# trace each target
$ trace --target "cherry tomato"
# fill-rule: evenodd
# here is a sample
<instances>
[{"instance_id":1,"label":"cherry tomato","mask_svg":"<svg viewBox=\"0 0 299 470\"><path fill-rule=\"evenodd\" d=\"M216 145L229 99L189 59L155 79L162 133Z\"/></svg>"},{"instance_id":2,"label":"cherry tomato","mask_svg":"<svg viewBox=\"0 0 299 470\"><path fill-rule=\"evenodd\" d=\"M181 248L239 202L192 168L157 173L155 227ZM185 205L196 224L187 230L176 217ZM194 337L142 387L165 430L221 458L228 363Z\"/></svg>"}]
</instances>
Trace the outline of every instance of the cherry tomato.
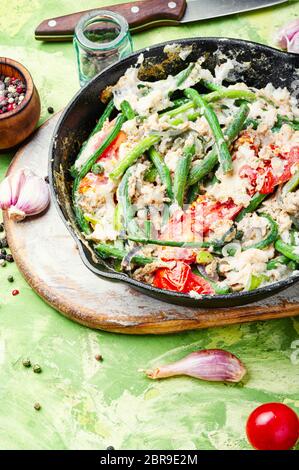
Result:
<instances>
[{"instance_id":1,"label":"cherry tomato","mask_svg":"<svg viewBox=\"0 0 299 470\"><path fill-rule=\"evenodd\" d=\"M252 446L258 450L287 450L293 447L296 443L299 437L299 419L295 412L289 407L280 403L268 403L260 406L251 413L246 424L246 431L248 439Z\"/></svg>"},{"instance_id":2,"label":"cherry tomato","mask_svg":"<svg viewBox=\"0 0 299 470\"><path fill-rule=\"evenodd\" d=\"M192 273L191 268L185 263L181 262L177 262L175 267L173 269L167 268L159 268L156 272L154 278L154 285L159 288L173 291L187 293L191 291L194 291L200 294L213 294L214 290L206 280Z\"/></svg>"}]
</instances>

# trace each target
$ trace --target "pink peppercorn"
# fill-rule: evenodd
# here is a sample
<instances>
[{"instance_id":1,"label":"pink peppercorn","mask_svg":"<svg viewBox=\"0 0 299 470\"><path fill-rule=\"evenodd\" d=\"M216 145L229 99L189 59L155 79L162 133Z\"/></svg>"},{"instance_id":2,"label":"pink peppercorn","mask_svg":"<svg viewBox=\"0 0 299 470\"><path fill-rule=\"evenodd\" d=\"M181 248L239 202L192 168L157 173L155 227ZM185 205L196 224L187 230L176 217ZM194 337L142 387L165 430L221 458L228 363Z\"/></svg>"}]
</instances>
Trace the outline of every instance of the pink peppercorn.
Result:
<instances>
[{"instance_id":1,"label":"pink peppercorn","mask_svg":"<svg viewBox=\"0 0 299 470\"><path fill-rule=\"evenodd\" d=\"M23 88L22 86L21 86L17 86L16 91L16 92L20 94L21 92L22 94Z\"/></svg>"},{"instance_id":2,"label":"pink peppercorn","mask_svg":"<svg viewBox=\"0 0 299 470\"><path fill-rule=\"evenodd\" d=\"M12 291L12 295L15 296L19 294L19 290L16 289Z\"/></svg>"}]
</instances>

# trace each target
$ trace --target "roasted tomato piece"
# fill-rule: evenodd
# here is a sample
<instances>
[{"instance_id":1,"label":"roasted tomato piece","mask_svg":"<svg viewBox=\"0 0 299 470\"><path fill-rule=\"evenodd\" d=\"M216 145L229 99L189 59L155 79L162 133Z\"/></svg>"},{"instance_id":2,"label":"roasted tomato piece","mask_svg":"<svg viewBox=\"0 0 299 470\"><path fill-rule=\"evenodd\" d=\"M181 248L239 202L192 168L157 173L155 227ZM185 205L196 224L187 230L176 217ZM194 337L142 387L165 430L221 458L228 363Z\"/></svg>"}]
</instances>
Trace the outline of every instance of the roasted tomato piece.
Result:
<instances>
[{"instance_id":1,"label":"roasted tomato piece","mask_svg":"<svg viewBox=\"0 0 299 470\"><path fill-rule=\"evenodd\" d=\"M277 149L277 148L273 146L272 150L276 152L276 157L279 158L284 166L281 174L277 175L272 166L272 160L267 160L263 161L263 166L261 166L256 169L251 168L249 165L244 165L240 170L239 174L241 178L248 178L251 188L248 194L253 195L257 190L262 194L268 194L272 193L277 185L287 182L292 176L293 172L293 168L299 164L299 146L296 146L291 149L289 153L277 153ZM262 182L261 188L257 188L259 180Z\"/></svg>"},{"instance_id":2,"label":"roasted tomato piece","mask_svg":"<svg viewBox=\"0 0 299 470\"><path fill-rule=\"evenodd\" d=\"M186 212L181 211L172 217L162 232L160 238L165 240L188 241L200 241L211 230L212 224L220 220L233 220L241 210L241 207L236 205L232 199L225 202L219 202L205 195L199 197L189 208Z\"/></svg>"},{"instance_id":3,"label":"roasted tomato piece","mask_svg":"<svg viewBox=\"0 0 299 470\"><path fill-rule=\"evenodd\" d=\"M127 136L125 132L122 131L121 130L117 136L106 149L101 155L97 161L107 158L109 159L112 158L117 158L120 145L127 140Z\"/></svg>"},{"instance_id":4,"label":"roasted tomato piece","mask_svg":"<svg viewBox=\"0 0 299 470\"><path fill-rule=\"evenodd\" d=\"M191 210L194 214L194 222L193 231L198 234L207 235L211 228L214 223L220 220L233 220L240 211L241 207L236 205L230 197L227 202L222 202L216 201L206 196L201 196L191 205Z\"/></svg>"},{"instance_id":5,"label":"roasted tomato piece","mask_svg":"<svg viewBox=\"0 0 299 470\"><path fill-rule=\"evenodd\" d=\"M200 294L208 295L213 294L215 293L214 289L211 286L206 280L199 276L191 272L188 278L187 282L185 286L186 292L194 291Z\"/></svg>"},{"instance_id":6,"label":"roasted tomato piece","mask_svg":"<svg viewBox=\"0 0 299 470\"><path fill-rule=\"evenodd\" d=\"M91 190L95 191L96 187L100 185L104 184L108 181L108 177L103 175L104 174L96 175L91 172L90 172L82 179L79 185L78 192L81 194L83 194L90 190Z\"/></svg>"},{"instance_id":7,"label":"roasted tomato piece","mask_svg":"<svg viewBox=\"0 0 299 470\"><path fill-rule=\"evenodd\" d=\"M167 268L159 268L156 272L154 278L154 285L159 288L178 292L187 293L194 291L200 294L213 294L214 290L206 280L192 273L191 268L185 263L181 262L177 262L175 267L173 269Z\"/></svg>"},{"instance_id":8,"label":"roasted tomato piece","mask_svg":"<svg viewBox=\"0 0 299 470\"><path fill-rule=\"evenodd\" d=\"M171 269L169 268L159 268L155 273L154 281L154 285L159 288L179 292L185 292L185 286L187 282L191 270L190 266L182 262L177 262L175 267Z\"/></svg>"}]
</instances>

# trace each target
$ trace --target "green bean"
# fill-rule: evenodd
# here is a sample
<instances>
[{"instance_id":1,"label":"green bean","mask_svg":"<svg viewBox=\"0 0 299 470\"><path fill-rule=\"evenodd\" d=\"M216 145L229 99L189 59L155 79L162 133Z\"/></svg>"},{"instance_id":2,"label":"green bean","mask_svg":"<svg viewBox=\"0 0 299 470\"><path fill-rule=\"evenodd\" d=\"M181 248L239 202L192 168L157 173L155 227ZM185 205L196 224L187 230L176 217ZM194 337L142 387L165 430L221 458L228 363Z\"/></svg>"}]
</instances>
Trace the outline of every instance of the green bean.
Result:
<instances>
[{"instance_id":1,"label":"green bean","mask_svg":"<svg viewBox=\"0 0 299 470\"><path fill-rule=\"evenodd\" d=\"M161 183L165 186L168 197L172 200L173 198L172 181L170 171L159 152L156 151L154 147L151 147L148 153L150 158L152 162L155 166L160 177L161 181Z\"/></svg>"},{"instance_id":2,"label":"green bean","mask_svg":"<svg viewBox=\"0 0 299 470\"><path fill-rule=\"evenodd\" d=\"M199 185L200 184L196 183L194 184L188 188L187 197L187 202L188 204L192 204L197 198L199 196L200 188L199 190ZM190 172L189 175L190 177Z\"/></svg>"},{"instance_id":3,"label":"green bean","mask_svg":"<svg viewBox=\"0 0 299 470\"><path fill-rule=\"evenodd\" d=\"M209 94L202 96L202 99L209 103L217 101L225 98L232 99L242 99L248 101L253 101L256 97L254 93L250 91L244 90L229 90L225 89L223 90L219 90ZM180 106L175 108L165 112L160 116L167 116L171 118L184 113L196 107L196 106L192 100L185 102ZM200 112L196 112L192 114L189 120L193 120L201 114Z\"/></svg>"},{"instance_id":4,"label":"green bean","mask_svg":"<svg viewBox=\"0 0 299 470\"><path fill-rule=\"evenodd\" d=\"M275 249L279 252L281 253L288 258L299 263L299 247L294 245L288 244L284 242L280 239L278 239L275 244Z\"/></svg>"},{"instance_id":5,"label":"green bean","mask_svg":"<svg viewBox=\"0 0 299 470\"><path fill-rule=\"evenodd\" d=\"M122 113L126 118L128 120L134 119L136 115L130 104L127 100L124 100L121 104L121 109Z\"/></svg>"},{"instance_id":6,"label":"green bean","mask_svg":"<svg viewBox=\"0 0 299 470\"><path fill-rule=\"evenodd\" d=\"M272 217L267 214L263 213L264 214L259 214L259 216L267 219L270 226L270 230L265 239L262 240L256 243L249 246L243 247L242 246L242 250L246 250L254 248L255 249L263 249L265 248L276 241L278 236L278 226L276 222L274 221Z\"/></svg>"},{"instance_id":7,"label":"green bean","mask_svg":"<svg viewBox=\"0 0 299 470\"><path fill-rule=\"evenodd\" d=\"M195 67L195 63L190 63L187 68L178 73L175 77L177 87L179 88L186 80L187 79L194 68Z\"/></svg>"},{"instance_id":8,"label":"green bean","mask_svg":"<svg viewBox=\"0 0 299 470\"><path fill-rule=\"evenodd\" d=\"M158 112L159 115L166 113L173 110L174 109L183 105L184 104L188 103L190 101L188 98L184 97L180 98L177 99L173 100L172 101L172 105L166 109L159 111Z\"/></svg>"},{"instance_id":9,"label":"green bean","mask_svg":"<svg viewBox=\"0 0 299 470\"><path fill-rule=\"evenodd\" d=\"M128 186L129 180L132 174L132 168L129 168L125 173L118 187L117 192L117 197L121 212L123 220L123 224L128 233L131 233L135 235L139 234L140 230L136 221L134 218L136 213L135 209L131 203L129 195L129 188Z\"/></svg>"},{"instance_id":10,"label":"green bean","mask_svg":"<svg viewBox=\"0 0 299 470\"><path fill-rule=\"evenodd\" d=\"M77 160L79 159L82 153L88 142L93 135L101 130L106 120L108 119L114 108L114 103L112 99L107 106L104 112L97 123L93 130L86 141L85 141L81 147L80 151L77 156L76 159ZM70 169L71 176L75 179L78 174L78 170L74 164Z\"/></svg>"},{"instance_id":11,"label":"green bean","mask_svg":"<svg viewBox=\"0 0 299 470\"><path fill-rule=\"evenodd\" d=\"M216 91L224 90L226 88L221 85L219 85L213 82L209 81L205 79L201 79L200 82L203 86L209 90Z\"/></svg>"},{"instance_id":12,"label":"green bean","mask_svg":"<svg viewBox=\"0 0 299 470\"><path fill-rule=\"evenodd\" d=\"M283 195L284 195L295 190L298 187L299 183L299 169L284 186L282 191Z\"/></svg>"},{"instance_id":13,"label":"green bean","mask_svg":"<svg viewBox=\"0 0 299 470\"><path fill-rule=\"evenodd\" d=\"M195 153L195 144L185 147L183 154L178 161L174 177L173 190L174 197L180 207L182 207L184 202L184 197L186 186L188 176L192 159Z\"/></svg>"},{"instance_id":14,"label":"green bean","mask_svg":"<svg viewBox=\"0 0 299 470\"><path fill-rule=\"evenodd\" d=\"M111 100L108 104L104 112L98 121L95 127L90 135L90 137L101 130L102 130L103 126L105 122L110 116L114 108L114 102L112 98Z\"/></svg>"},{"instance_id":15,"label":"green bean","mask_svg":"<svg viewBox=\"0 0 299 470\"><path fill-rule=\"evenodd\" d=\"M246 208L242 209L235 219L236 222L240 222L248 213L250 213L254 212L257 208L268 195L269 194L264 194L256 193L252 198L249 204Z\"/></svg>"},{"instance_id":16,"label":"green bean","mask_svg":"<svg viewBox=\"0 0 299 470\"><path fill-rule=\"evenodd\" d=\"M218 162L218 158L216 146L213 147L213 148L206 156L202 161L194 165L191 170L188 179L188 185L191 186L198 182L205 176L212 171ZM238 135L242 128L247 117L249 113L249 108L247 104L242 104L239 110L231 124L228 127L225 132L225 137L227 140L228 144L231 144Z\"/></svg>"},{"instance_id":17,"label":"green bean","mask_svg":"<svg viewBox=\"0 0 299 470\"><path fill-rule=\"evenodd\" d=\"M158 172L156 167L153 164L145 171L144 176L144 180L151 183L155 182L158 175Z\"/></svg>"},{"instance_id":18,"label":"green bean","mask_svg":"<svg viewBox=\"0 0 299 470\"><path fill-rule=\"evenodd\" d=\"M121 113L117 118L115 124L112 129L108 134L100 146L88 159L83 165L75 181L74 186L89 172L91 168L104 151L112 142L116 138L120 131L122 126L126 119Z\"/></svg>"},{"instance_id":19,"label":"green bean","mask_svg":"<svg viewBox=\"0 0 299 470\"><path fill-rule=\"evenodd\" d=\"M185 90L185 93L188 98L192 99L195 105L202 108L202 112L206 119L215 138L217 152L220 165L224 174L229 172L233 169L232 163L232 159L226 142L221 128L216 115L212 108L209 105L199 94L196 90L190 88Z\"/></svg>"},{"instance_id":20,"label":"green bean","mask_svg":"<svg viewBox=\"0 0 299 470\"><path fill-rule=\"evenodd\" d=\"M95 250L100 257L105 258L114 258L119 260L123 260L128 254L129 253L124 250L118 249L111 245L100 243L95 248ZM131 259L132 263L134 263L138 265L144 265L149 264L155 261L155 259L153 258L145 257L140 255L136 255Z\"/></svg>"},{"instance_id":21,"label":"green bean","mask_svg":"<svg viewBox=\"0 0 299 470\"><path fill-rule=\"evenodd\" d=\"M270 270L275 269L280 265L287 265L290 261L291 260L287 257L282 255L270 260L267 264L267 270Z\"/></svg>"},{"instance_id":22,"label":"green bean","mask_svg":"<svg viewBox=\"0 0 299 470\"><path fill-rule=\"evenodd\" d=\"M221 100L222 99L232 99L245 100L250 102L255 100L257 96L253 92L246 90L225 89L223 90L215 91L211 93L204 96L205 101L209 103Z\"/></svg>"},{"instance_id":23,"label":"green bean","mask_svg":"<svg viewBox=\"0 0 299 470\"><path fill-rule=\"evenodd\" d=\"M91 233L91 229L89 224L87 220L85 219L84 214L82 210L75 200L73 200L73 207L76 221L81 230L87 235Z\"/></svg>"},{"instance_id":24,"label":"green bean","mask_svg":"<svg viewBox=\"0 0 299 470\"><path fill-rule=\"evenodd\" d=\"M169 240L156 239L144 238L140 237L128 236L128 240L135 241L133 242L144 244L150 244L162 246L166 246L182 248L210 248L212 244L213 243L207 242L189 242Z\"/></svg>"},{"instance_id":25,"label":"green bean","mask_svg":"<svg viewBox=\"0 0 299 470\"><path fill-rule=\"evenodd\" d=\"M120 162L109 175L110 179L116 180L123 175L123 174L129 167L133 165L138 158L142 155L152 146L157 143L161 140L161 135L157 134L153 134L144 138L141 142L137 144L129 154L122 160Z\"/></svg>"}]
</instances>

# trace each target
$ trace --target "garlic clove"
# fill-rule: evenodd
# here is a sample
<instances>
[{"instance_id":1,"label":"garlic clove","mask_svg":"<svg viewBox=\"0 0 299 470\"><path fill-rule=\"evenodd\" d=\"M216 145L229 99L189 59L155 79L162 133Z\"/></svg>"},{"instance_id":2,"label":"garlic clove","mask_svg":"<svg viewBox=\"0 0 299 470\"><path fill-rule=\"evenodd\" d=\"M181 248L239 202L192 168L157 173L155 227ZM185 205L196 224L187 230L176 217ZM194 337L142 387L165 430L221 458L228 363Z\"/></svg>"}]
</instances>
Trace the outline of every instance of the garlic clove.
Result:
<instances>
[{"instance_id":1,"label":"garlic clove","mask_svg":"<svg viewBox=\"0 0 299 470\"><path fill-rule=\"evenodd\" d=\"M48 186L44 179L36 175L31 172L27 172L25 180L21 189L19 197L14 207L27 215L33 215L37 214L41 212L48 206L50 198Z\"/></svg>"},{"instance_id":2,"label":"garlic clove","mask_svg":"<svg viewBox=\"0 0 299 470\"><path fill-rule=\"evenodd\" d=\"M9 218L16 221L22 220L29 215L35 215L46 209L50 201L50 197L48 185L43 178L36 175L32 172L28 170L21 169L5 178L0 185L0 206L3 210L7 210Z\"/></svg>"},{"instance_id":3,"label":"garlic clove","mask_svg":"<svg viewBox=\"0 0 299 470\"><path fill-rule=\"evenodd\" d=\"M159 379L174 376L185 375L200 379L209 381L232 382L238 382L242 380L246 373L246 369L242 362L234 355L229 352L219 349L211 349L209 350L203 350L194 352L188 355L184 358L176 362L153 369L155 370L146 371L147 376L152 379Z\"/></svg>"},{"instance_id":4,"label":"garlic clove","mask_svg":"<svg viewBox=\"0 0 299 470\"><path fill-rule=\"evenodd\" d=\"M287 49L288 52L299 53L298 42L299 41L296 37L299 32L299 19L296 19L286 24L283 28L281 28L277 34L276 41L277 45L283 49Z\"/></svg>"},{"instance_id":5,"label":"garlic clove","mask_svg":"<svg viewBox=\"0 0 299 470\"><path fill-rule=\"evenodd\" d=\"M299 26L298 28L298 32L293 36L291 40L288 44L288 52L295 53L299 54Z\"/></svg>"},{"instance_id":6,"label":"garlic clove","mask_svg":"<svg viewBox=\"0 0 299 470\"><path fill-rule=\"evenodd\" d=\"M11 205L17 204L16 203L19 197L20 191L25 181L26 177L23 169L21 169L16 171L16 172L9 176L11 188Z\"/></svg>"},{"instance_id":7,"label":"garlic clove","mask_svg":"<svg viewBox=\"0 0 299 470\"><path fill-rule=\"evenodd\" d=\"M11 188L10 179L11 178L7 177L1 182L0 187L0 208L3 210L7 209L11 204Z\"/></svg>"}]
</instances>

